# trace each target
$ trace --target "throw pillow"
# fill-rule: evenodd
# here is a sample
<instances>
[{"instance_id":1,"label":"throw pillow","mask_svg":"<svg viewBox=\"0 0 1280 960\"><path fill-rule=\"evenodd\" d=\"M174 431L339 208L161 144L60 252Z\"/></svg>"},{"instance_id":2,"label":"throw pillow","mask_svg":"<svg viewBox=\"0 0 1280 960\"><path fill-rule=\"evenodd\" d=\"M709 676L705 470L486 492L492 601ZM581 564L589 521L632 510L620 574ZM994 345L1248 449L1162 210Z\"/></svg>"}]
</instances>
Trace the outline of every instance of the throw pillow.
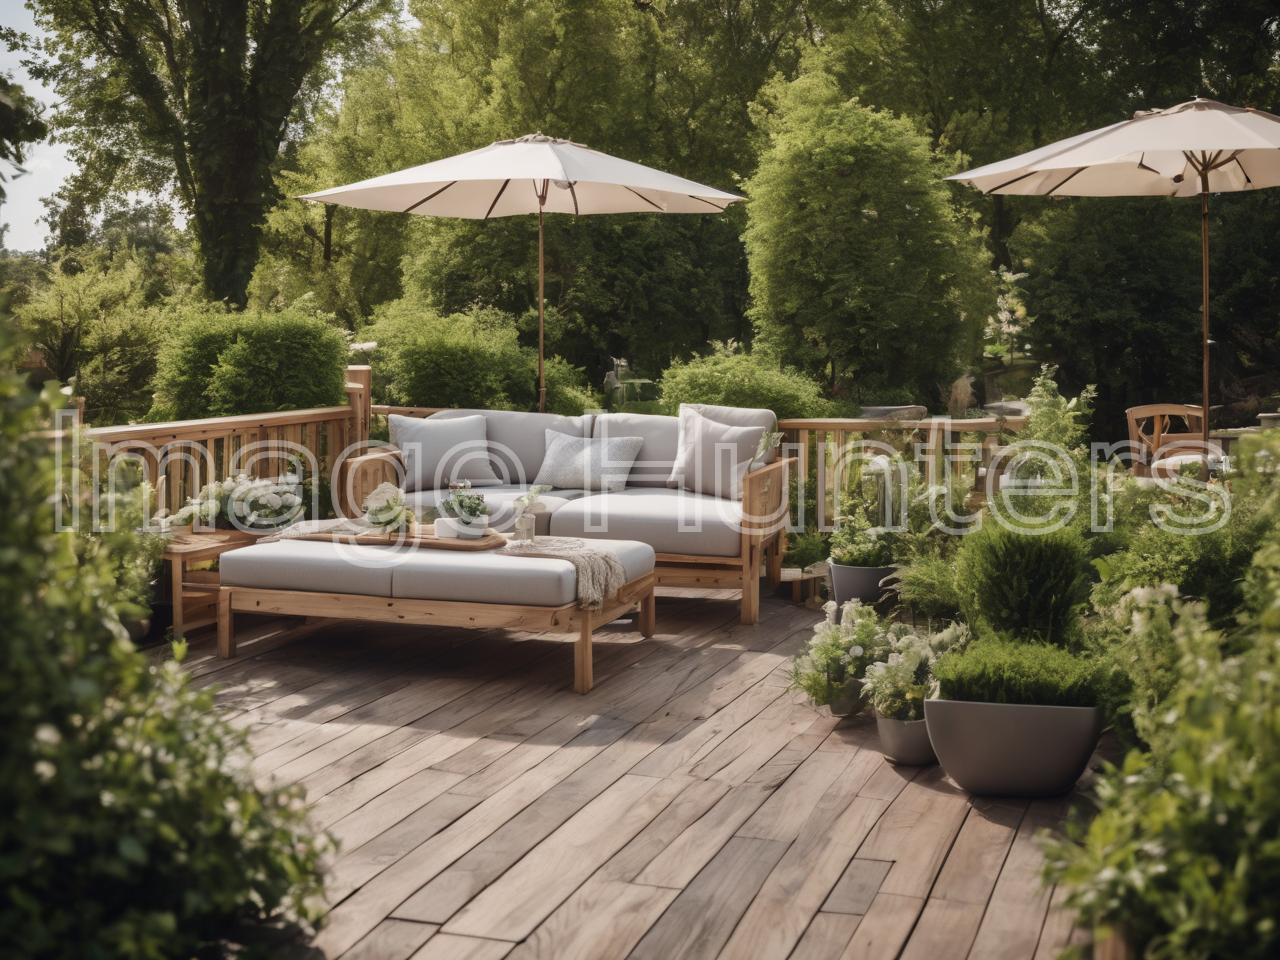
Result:
<instances>
[{"instance_id":1,"label":"throw pillow","mask_svg":"<svg viewBox=\"0 0 1280 960\"><path fill-rule=\"evenodd\" d=\"M550 429L546 431L546 454L534 484L539 485L546 484L556 489L603 490L607 492L621 491L626 486L627 478L644 442L642 437L623 437L589 438L571 436Z\"/></svg>"},{"instance_id":2,"label":"throw pillow","mask_svg":"<svg viewBox=\"0 0 1280 960\"><path fill-rule=\"evenodd\" d=\"M493 486L501 482L494 472L488 454L485 418L481 415L449 419L423 419L391 415L388 420L395 424L395 433L405 464L405 490L409 492L447 488L450 483L468 480L474 486Z\"/></svg>"},{"instance_id":3,"label":"throw pillow","mask_svg":"<svg viewBox=\"0 0 1280 960\"><path fill-rule=\"evenodd\" d=\"M669 485L726 499L736 500L742 497L742 479L755 458L757 448L765 431L763 426L732 426L709 419L694 409L682 405L680 413L680 442Z\"/></svg>"}]
</instances>

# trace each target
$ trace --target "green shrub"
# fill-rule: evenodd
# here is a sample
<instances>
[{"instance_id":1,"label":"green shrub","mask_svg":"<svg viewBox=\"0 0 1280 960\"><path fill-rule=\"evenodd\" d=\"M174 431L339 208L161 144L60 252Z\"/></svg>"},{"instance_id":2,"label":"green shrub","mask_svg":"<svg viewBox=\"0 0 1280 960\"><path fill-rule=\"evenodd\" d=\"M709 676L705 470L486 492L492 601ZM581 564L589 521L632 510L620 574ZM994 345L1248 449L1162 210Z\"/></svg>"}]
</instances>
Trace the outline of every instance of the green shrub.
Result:
<instances>
[{"instance_id":1,"label":"green shrub","mask_svg":"<svg viewBox=\"0 0 1280 960\"><path fill-rule=\"evenodd\" d=\"M900 570L897 576L901 600L918 616L933 620L954 619L960 615L961 602L958 589L954 556L939 550L930 554L919 556Z\"/></svg>"},{"instance_id":2,"label":"green shrub","mask_svg":"<svg viewBox=\"0 0 1280 960\"><path fill-rule=\"evenodd\" d=\"M823 705L844 697L846 682L862 678L867 667L887 656L894 634L873 608L853 599L838 609L833 600L823 606L827 617L815 626L813 636L802 653L793 658L791 665L791 677L793 685L803 691L814 704Z\"/></svg>"},{"instance_id":3,"label":"green shrub","mask_svg":"<svg viewBox=\"0 0 1280 960\"><path fill-rule=\"evenodd\" d=\"M838 529L832 534L830 544L832 562L839 565L863 567L883 567L893 563L892 535L886 535L883 528L873 528L863 512L860 510L853 514L842 518Z\"/></svg>"},{"instance_id":4,"label":"green shrub","mask_svg":"<svg viewBox=\"0 0 1280 960\"><path fill-rule=\"evenodd\" d=\"M13 960L113 960L167 960L209 954L249 921L315 918L308 902L320 892L323 845L312 840L296 790L262 790L254 785L247 767L247 736L220 720L212 690L195 690L176 661L156 666L124 640L116 609L136 600L113 581L119 571L133 566L125 536L89 540L54 530L55 471L49 443L37 433L48 425L52 397L40 401L13 375L0 376L0 644L0 875L0 955ZM81 519L92 514L88 502L81 504Z\"/></svg>"},{"instance_id":5,"label":"green shrub","mask_svg":"<svg viewBox=\"0 0 1280 960\"><path fill-rule=\"evenodd\" d=\"M781 419L857 415L854 409L837 409L837 405L823 396L823 391L816 381L792 369L786 369L756 354L733 352L731 346L712 355L685 362L674 362L658 381L666 411L674 416L682 402L768 409Z\"/></svg>"},{"instance_id":6,"label":"green shrub","mask_svg":"<svg viewBox=\"0 0 1280 960\"><path fill-rule=\"evenodd\" d=\"M960 701L1058 706L1097 706L1101 699L1106 681L1105 668L1099 661L1078 656L1048 644L995 640L983 640L971 644L962 655L942 657L933 667L941 698Z\"/></svg>"},{"instance_id":7,"label":"green shrub","mask_svg":"<svg viewBox=\"0 0 1280 960\"><path fill-rule=\"evenodd\" d=\"M1089 598L1088 551L1081 534L1070 528L1042 535L1015 532L996 522L985 522L980 529L966 536L956 558L957 586L964 618L981 634L993 633L1019 639L1045 641L1061 645L1072 641L1078 631L1081 607Z\"/></svg>"},{"instance_id":8,"label":"green shrub","mask_svg":"<svg viewBox=\"0 0 1280 960\"><path fill-rule=\"evenodd\" d=\"M299 311L226 313L215 307L189 308L161 350L156 378L154 406L149 420L193 419L340 405L345 402L347 348L344 334L321 317Z\"/></svg>"},{"instance_id":9,"label":"green shrub","mask_svg":"<svg viewBox=\"0 0 1280 960\"><path fill-rule=\"evenodd\" d=\"M1070 890L1068 905L1078 911L1081 927L1122 927L1140 957L1260 960L1280 954L1280 709L1280 559L1261 551L1251 578L1251 601L1244 618L1249 634L1249 647L1241 657L1221 656L1222 636L1210 628L1201 604L1165 602L1177 607L1172 630L1176 652L1176 685L1151 719L1155 729L1150 753L1132 749L1119 769L1109 768L1097 787L1099 812L1085 830L1077 829L1073 838L1047 844L1046 877Z\"/></svg>"},{"instance_id":10,"label":"green shrub","mask_svg":"<svg viewBox=\"0 0 1280 960\"><path fill-rule=\"evenodd\" d=\"M519 346L514 318L498 310L482 309L441 318L407 297L384 308L377 321L360 334L380 344L373 358L375 376L383 388L387 402L396 405L490 409L535 410L537 401L536 358Z\"/></svg>"},{"instance_id":11,"label":"green shrub","mask_svg":"<svg viewBox=\"0 0 1280 960\"><path fill-rule=\"evenodd\" d=\"M603 396L589 386L585 372L559 357L550 357L545 360L544 373L547 393L546 402L547 412L568 416L580 416L588 410L603 409Z\"/></svg>"},{"instance_id":12,"label":"green shrub","mask_svg":"<svg viewBox=\"0 0 1280 960\"><path fill-rule=\"evenodd\" d=\"M821 533L815 530L787 533L787 542L783 560L785 566L805 568L813 564L825 561L830 555L830 535Z\"/></svg>"}]
</instances>

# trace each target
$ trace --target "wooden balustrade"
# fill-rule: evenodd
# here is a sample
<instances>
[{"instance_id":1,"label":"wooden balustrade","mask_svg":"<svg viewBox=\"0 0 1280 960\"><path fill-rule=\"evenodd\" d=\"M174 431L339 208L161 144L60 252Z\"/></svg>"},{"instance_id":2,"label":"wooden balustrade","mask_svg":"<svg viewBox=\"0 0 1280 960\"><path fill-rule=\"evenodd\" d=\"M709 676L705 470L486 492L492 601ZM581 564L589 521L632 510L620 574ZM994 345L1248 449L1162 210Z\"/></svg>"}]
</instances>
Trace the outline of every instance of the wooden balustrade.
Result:
<instances>
[{"instance_id":1,"label":"wooden balustrade","mask_svg":"<svg viewBox=\"0 0 1280 960\"><path fill-rule=\"evenodd\" d=\"M798 458L796 474L798 504L805 504L812 464L816 475L815 506L818 529L827 532L835 529L843 512L842 500L852 472L860 471L860 462L891 450L905 453L908 462L919 461L926 483L940 483L948 459L952 469L961 469L967 461L975 470L989 466L998 448L1000 435L1024 429L1026 417L992 417L958 420L942 417L914 420L871 418L780 419L778 428L784 432L784 455ZM985 434L978 457L967 457L956 449L957 435L964 433Z\"/></svg>"},{"instance_id":2,"label":"wooden balustrade","mask_svg":"<svg viewBox=\"0 0 1280 960\"><path fill-rule=\"evenodd\" d=\"M291 455L302 458L304 479L316 475L329 479L335 492L342 488L346 453L366 450L371 418L371 369L367 366L348 367L347 405L259 414L93 428L84 432L98 447L98 454L104 464L123 457L141 462L148 480L156 486L158 509L176 511L206 483L242 473L257 477L274 477L289 471Z\"/></svg>"}]
</instances>

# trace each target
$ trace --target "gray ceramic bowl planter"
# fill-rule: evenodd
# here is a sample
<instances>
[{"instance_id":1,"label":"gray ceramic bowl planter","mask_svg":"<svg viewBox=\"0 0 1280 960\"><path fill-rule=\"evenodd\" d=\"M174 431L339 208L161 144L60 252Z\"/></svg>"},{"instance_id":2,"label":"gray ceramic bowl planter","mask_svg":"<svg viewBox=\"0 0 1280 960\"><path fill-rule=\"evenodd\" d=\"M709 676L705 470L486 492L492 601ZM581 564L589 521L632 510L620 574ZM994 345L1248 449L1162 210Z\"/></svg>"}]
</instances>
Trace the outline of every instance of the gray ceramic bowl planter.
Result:
<instances>
[{"instance_id":1,"label":"gray ceramic bowl planter","mask_svg":"<svg viewBox=\"0 0 1280 960\"><path fill-rule=\"evenodd\" d=\"M841 606L851 600L858 600L865 604L874 604L885 593L879 583L895 571L895 567L864 567L843 565L828 561L834 601Z\"/></svg>"},{"instance_id":2,"label":"gray ceramic bowl planter","mask_svg":"<svg viewBox=\"0 0 1280 960\"><path fill-rule=\"evenodd\" d=\"M977 795L1031 798L1059 796L1071 790L1085 770L1103 727L1102 708L1028 705L939 700L929 700L924 704L929 739L943 769L962 789Z\"/></svg>"},{"instance_id":3,"label":"gray ceramic bowl planter","mask_svg":"<svg viewBox=\"0 0 1280 960\"><path fill-rule=\"evenodd\" d=\"M850 679L843 684L839 696L834 700L823 706L830 715L838 717L857 715L864 708L867 702L862 690L862 681L858 679Z\"/></svg>"},{"instance_id":4,"label":"gray ceramic bowl planter","mask_svg":"<svg viewBox=\"0 0 1280 960\"><path fill-rule=\"evenodd\" d=\"M926 720L910 721L902 721L884 717L876 711L877 729L885 758L894 763L908 765L930 765L938 762L936 755L929 738Z\"/></svg>"}]
</instances>

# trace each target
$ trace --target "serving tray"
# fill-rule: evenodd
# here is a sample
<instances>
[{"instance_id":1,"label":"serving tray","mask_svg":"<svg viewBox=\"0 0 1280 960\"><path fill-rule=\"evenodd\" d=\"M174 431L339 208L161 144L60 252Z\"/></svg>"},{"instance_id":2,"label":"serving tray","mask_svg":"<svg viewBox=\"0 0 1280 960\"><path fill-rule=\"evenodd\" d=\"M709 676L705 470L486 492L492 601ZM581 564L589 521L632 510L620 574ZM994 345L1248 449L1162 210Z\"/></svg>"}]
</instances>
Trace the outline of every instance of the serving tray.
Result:
<instances>
[{"instance_id":1,"label":"serving tray","mask_svg":"<svg viewBox=\"0 0 1280 960\"><path fill-rule=\"evenodd\" d=\"M493 550L505 546L508 542L506 537L489 527L484 536L476 539L448 538L437 537L434 532L434 524L415 524L410 532L366 533L317 533L287 538L293 540L347 543L365 545L381 545L470 552Z\"/></svg>"}]
</instances>

